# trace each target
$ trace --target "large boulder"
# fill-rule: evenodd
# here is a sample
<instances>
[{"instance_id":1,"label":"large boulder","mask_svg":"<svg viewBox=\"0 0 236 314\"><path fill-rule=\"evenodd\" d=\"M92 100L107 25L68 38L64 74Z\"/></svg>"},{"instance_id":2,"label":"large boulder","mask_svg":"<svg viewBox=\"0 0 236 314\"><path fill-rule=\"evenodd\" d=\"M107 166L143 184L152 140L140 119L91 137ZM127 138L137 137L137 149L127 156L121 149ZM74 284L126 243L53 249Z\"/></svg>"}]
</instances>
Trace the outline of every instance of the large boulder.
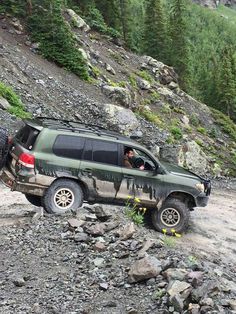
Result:
<instances>
[{"instance_id":1,"label":"large boulder","mask_svg":"<svg viewBox=\"0 0 236 314\"><path fill-rule=\"evenodd\" d=\"M159 275L162 269L161 268L161 264L159 260L152 256L147 256L135 262L132 266L128 274L128 281L131 283L142 281L148 279L153 278Z\"/></svg>"},{"instance_id":2,"label":"large boulder","mask_svg":"<svg viewBox=\"0 0 236 314\"><path fill-rule=\"evenodd\" d=\"M4 110L6 110L10 109L11 106L8 101L4 98L0 96L0 108Z\"/></svg>"},{"instance_id":3,"label":"large boulder","mask_svg":"<svg viewBox=\"0 0 236 314\"><path fill-rule=\"evenodd\" d=\"M131 95L128 89L121 87L116 87L108 85L104 85L103 87L102 85L102 90L105 95L119 104L127 108L129 108L131 105L132 100Z\"/></svg>"},{"instance_id":4,"label":"large boulder","mask_svg":"<svg viewBox=\"0 0 236 314\"><path fill-rule=\"evenodd\" d=\"M206 156L199 145L194 141L189 141L191 142L188 142L183 145L168 145L162 148L161 147L160 155L163 160L176 164L180 166L183 166L188 169L199 174L205 174L209 167L208 161Z\"/></svg>"},{"instance_id":5,"label":"large boulder","mask_svg":"<svg viewBox=\"0 0 236 314\"><path fill-rule=\"evenodd\" d=\"M112 129L116 129L117 131L122 133L128 136L131 133L138 128L139 124L139 123L134 113L129 109L124 108L116 105L110 104L105 104L103 108L104 114L105 119L109 125Z\"/></svg>"},{"instance_id":6,"label":"large boulder","mask_svg":"<svg viewBox=\"0 0 236 314\"><path fill-rule=\"evenodd\" d=\"M172 67L170 67L159 61L149 56L144 56L143 58L144 62L142 66L143 67L149 69L155 76L158 81L160 81L161 84L167 85L174 82L174 83L178 83L178 76L177 74Z\"/></svg>"},{"instance_id":7,"label":"large boulder","mask_svg":"<svg viewBox=\"0 0 236 314\"><path fill-rule=\"evenodd\" d=\"M78 15L71 9L66 9L67 16L68 16L71 21L73 21L73 26L74 26L86 32L88 32L90 29L89 25Z\"/></svg>"}]
</instances>

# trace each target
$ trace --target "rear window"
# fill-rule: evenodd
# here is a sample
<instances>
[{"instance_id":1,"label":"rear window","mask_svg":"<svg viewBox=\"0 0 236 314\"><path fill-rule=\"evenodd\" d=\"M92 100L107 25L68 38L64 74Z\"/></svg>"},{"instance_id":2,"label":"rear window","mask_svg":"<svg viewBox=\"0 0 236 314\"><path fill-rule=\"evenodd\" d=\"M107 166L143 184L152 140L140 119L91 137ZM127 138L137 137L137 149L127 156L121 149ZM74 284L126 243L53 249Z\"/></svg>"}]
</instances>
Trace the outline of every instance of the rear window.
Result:
<instances>
[{"instance_id":1,"label":"rear window","mask_svg":"<svg viewBox=\"0 0 236 314\"><path fill-rule=\"evenodd\" d=\"M53 152L58 156L76 159L81 159L82 156L85 139L80 137L75 136L63 135L58 135L56 139L53 148Z\"/></svg>"},{"instance_id":2,"label":"rear window","mask_svg":"<svg viewBox=\"0 0 236 314\"><path fill-rule=\"evenodd\" d=\"M86 142L83 159L86 160L97 162L101 163L114 165L118 166L118 146L116 143L108 142L100 140L87 140Z\"/></svg>"},{"instance_id":3,"label":"rear window","mask_svg":"<svg viewBox=\"0 0 236 314\"><path fill-rule=\"evenodd\" d=\"M15 138L17 141L19 143L25 148L31 151L36 140L39 133L39 131L32 127L28 125L25 125L19 130L15 137Z\"/></svg>"}]
</instances>

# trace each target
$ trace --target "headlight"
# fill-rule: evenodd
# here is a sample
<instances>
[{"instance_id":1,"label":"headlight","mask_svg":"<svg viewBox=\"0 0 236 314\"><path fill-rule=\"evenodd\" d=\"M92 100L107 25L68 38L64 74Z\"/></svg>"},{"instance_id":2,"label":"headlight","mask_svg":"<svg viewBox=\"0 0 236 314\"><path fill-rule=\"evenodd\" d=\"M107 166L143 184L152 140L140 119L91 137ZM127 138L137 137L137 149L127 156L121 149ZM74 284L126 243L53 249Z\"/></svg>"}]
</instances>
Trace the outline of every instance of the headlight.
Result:
<instances>
[{"instance_id":1,"label":"headlight","mask_svg":"<svg viewBox=\"0 0 236 314\"><path fill-rule=\"evenodd\" d=\"M197 183L195 186L200 192L204 192L205 188L204 184L202 183Z\"/></svg>"}]
</instances>

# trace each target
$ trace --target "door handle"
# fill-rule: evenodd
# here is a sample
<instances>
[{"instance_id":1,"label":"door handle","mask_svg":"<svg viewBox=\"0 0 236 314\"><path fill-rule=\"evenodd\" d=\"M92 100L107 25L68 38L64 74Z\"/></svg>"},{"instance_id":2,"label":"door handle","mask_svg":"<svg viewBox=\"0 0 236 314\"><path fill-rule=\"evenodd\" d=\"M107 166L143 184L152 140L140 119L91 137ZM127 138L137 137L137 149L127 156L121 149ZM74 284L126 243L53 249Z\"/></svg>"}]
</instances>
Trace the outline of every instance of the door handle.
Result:
<instances>
[{"instance_id":1,"label":"door handle","mask_svg":"<svg viewBox=\"0 0 236 314\"><path fill-rule=\"evenodd\" d=\"M133 179L135 178L131 175L124 175L124 178L127 179Z\"/></svg>"},{"instance_id":2,"label":"door handle","mask_svg":"<svg viewBox=\"0 0 236 314\"><path fill-rule=\"evenodd\" d=\"M86 168L81 171L82 175L92 176L92 169L88 168Z\"/></svg>"}]
</instances>

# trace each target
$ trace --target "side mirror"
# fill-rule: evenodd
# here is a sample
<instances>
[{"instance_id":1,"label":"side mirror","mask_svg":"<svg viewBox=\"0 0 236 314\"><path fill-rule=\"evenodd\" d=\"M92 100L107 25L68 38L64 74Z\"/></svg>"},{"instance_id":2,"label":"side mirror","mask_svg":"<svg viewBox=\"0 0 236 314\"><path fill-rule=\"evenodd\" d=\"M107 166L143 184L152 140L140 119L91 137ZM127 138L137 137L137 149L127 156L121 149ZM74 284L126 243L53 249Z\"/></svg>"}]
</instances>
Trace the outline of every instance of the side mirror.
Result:
<instances>
[{"instance_id":1,"label":"side mirror","mask_svg":"<svg viewBox=\"0 0 236 314\"><path fill-rule=\"evenodd\" d=\"M157 175L159 172L159 168L161 167L157 164L154 170L153 175Z\"/></svg>"}]
</instances>

